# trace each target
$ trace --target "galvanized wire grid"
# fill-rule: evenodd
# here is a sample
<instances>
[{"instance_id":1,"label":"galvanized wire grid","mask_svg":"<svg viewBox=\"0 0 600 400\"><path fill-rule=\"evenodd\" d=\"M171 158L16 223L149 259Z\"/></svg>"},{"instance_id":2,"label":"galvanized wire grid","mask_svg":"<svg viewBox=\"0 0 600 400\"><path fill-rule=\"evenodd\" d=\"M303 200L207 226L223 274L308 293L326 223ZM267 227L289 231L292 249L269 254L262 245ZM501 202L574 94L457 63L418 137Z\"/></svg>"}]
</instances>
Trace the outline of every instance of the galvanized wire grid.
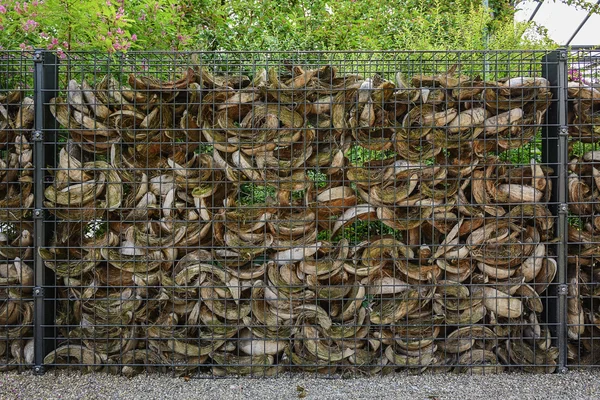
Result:
<instances>
[{"instance_id":1,"label":"galvanized wire grid","mask_svg":"<svg viewBox=\"0 0 600 400\"><path fill-rule=\"evenodd\" d=\"M31 131L34 115L31 82L24 79L28 75L31 68L31 54L19 52L1 52L0 57L0 370L22 368L33 363L33 299L32 295L33 281L33 235L32 216L33 156L31 143Z\"/></svg>"},{"instance_id":2,"label":"galvanized wire grid","mask_svg":"<svg viewBox=\"0 0 600 400\"><path fill-rule=\"evenodd\" d=\"M46 175L43 229L51 235L37 253L53 276L44 283L45 312L55 313L44 334L49 351L43 364L132 375L144 371L168 371L180 375L275 375L289 370L332 375L381 374L397 370L409 373L450 371L484 373L514 370L553 372L559 359L555 248L558 201L553 188L557 169L558 123L545 117L549 107L556 107L557 82L543 78L559 63L542 52L224 53L205 54L131 53L118 59L76 52L58 64L58 92L46 105L59 126L44 131L48 162L41 169Z\"/></svg>"},{"instance_id":3,"label":"galvanized wire grid","mask_svg":"<svg viewBox=\"0 0 600 400\"><path fill-rule=\"evenodd\" d=\"M599 207L598 200L600 184L598 142L600 138L600 50L580 49L572 52L569 67L569 83L568 87L569 109L569 169L568 184L569 206L569 239L567 316L568 320L568 365L575 367L587 367L597 365L600 360L598 322L598 277L597 260L600 242L598 235L598 213Z\"/></svg>"}]
</instances>

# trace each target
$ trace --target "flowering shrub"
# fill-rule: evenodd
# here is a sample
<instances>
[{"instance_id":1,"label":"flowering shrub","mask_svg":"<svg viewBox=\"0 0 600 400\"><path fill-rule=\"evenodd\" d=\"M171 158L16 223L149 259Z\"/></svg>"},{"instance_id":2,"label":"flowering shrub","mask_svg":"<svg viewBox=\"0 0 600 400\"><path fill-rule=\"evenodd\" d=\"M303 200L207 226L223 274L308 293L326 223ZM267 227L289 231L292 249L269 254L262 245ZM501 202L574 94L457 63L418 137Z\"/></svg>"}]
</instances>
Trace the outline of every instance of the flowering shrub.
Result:
<instances>
[{"instance_id":1,"label":"flowering shrub","mask_svg":"<svg viewBox=\"0 0 600 400\"><path fill-rule=\"evenodd\" d=\"M125 52L129 50L276 50L425 49L445 49L449 48L482 49L488 46L495 49L547 47L553 44L544 39L529 40L524 34L526 25L513 23L514 6L507 0L490 0L490 9L483 7L481 1L473 0L321 0L96 0L0 0L0 49L20 49L45 48L53 50L62 55L69 50L96 50L104 52Z\"/></svg>"},{"instance_id":2,"label":"flowering shrub","mask_svg":"<svg viewBox=\"0 0 600 400\"><path fill-rule=\"evenodd\" d=\"M132 48L177 49L186 44L190 36L189 27L181 22L183 5L175 1L137 1L113 0L92 1L72 0L36 0L28 1L0 0L0 49L17 49L30 50L34 48L43 48L54 50L64 57L64 52L71 50L97 50L109 52L119 51L124 52ZM165 41L165 36L171 39Z\"/></svg>"}]
</instances>

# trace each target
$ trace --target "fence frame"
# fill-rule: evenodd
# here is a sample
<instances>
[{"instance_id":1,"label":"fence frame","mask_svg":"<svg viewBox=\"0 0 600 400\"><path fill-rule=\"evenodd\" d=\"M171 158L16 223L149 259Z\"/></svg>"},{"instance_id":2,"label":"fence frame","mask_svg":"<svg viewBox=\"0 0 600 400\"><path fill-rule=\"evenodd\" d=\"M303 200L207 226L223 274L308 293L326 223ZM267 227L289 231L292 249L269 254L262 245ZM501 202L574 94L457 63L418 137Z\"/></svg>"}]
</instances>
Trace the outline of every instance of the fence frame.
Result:
<instances>
[{"instance_id":1,"label":"fence frame","mask_svg":"<svg viewBox=\"0 0 600 400\"><path fill-rule=\"evenodd\" d=\"M52 350L54 334L55 303L51 300L55 297L54 279L52 271L45 267L44 262L37 249L44 246L49 242L52 232L47 219L50 215L44 209L44 190L49 181L45 166L49 164L54 166L56 156L49 145L56 142L57 121L51 115L48 104L50 99L56 96L58 91L58 74L59 60L53 52L48 50L36 50L33 55L33 68L35 120L32 138L34 153L34 185L35 195L33 215L35 232L34 237L34 328L34 361L33 370L35 374L44 374L44 357ZM549 293L549 324L553 328L559 350L558 367L557 372L567 373L567 295L568 197L568 130L567 121L568 105L567 92L568 50L564 48L548 52L542 59L542 76L550 82L553 97L542 131L542 161L553 166L554 173L551 177L553 188L549 207L557 222L555 234L556 239L555 254L558 268L554 286Z\"/></svg>"},{"instance_id":2,"label":"fence frame","mask_svg":"<svg viewBox=\"0 0 600 400\"><path fill-rule=\"evenodd\" d=\"M566 49L560 48L543 57L543 67L542 74L550 83L553 99L547 113L542 135L542 156L543 162L556 167L552 181L553 187L549 209L557 219L556 232L557 243L555 247L557 266L556 286L552 286L549 294L556 301L556 308L551 314L556 316L556 328L557 345L559 349L559 359L558 372L563 373L567 372L567 296L568 292L566 272L567 268L568 220L568 155L568 139L567 116L568 111L567 92L567 69L568 53Z\"/></svg>"},{"instance_id":3,"label":"fence frame","mask_svg":"<svg viewBox=\"0 0 600 400\"><path fill-rule=\"evenodd\" d=\"M51 143L55 141L55 132L57 124L50 111L48 104L50 99L55 96L58 89L58 59L52 52L41 50L36 50L33 56L34 68L34 96L35 118L33 135L34 159L34 188L35 192L33 218L35 231L34 238L34 338L34 373L41 375L44 371L43 361L52 343L48 338L53 336L52 331L54 312L51 302L46 299L54 297L54 287L47 284L52 281L52 271L44 267L44 262L37 249L46 245L51 233L45 222L44 195L46 180L44 169L46 163L55 164L55 156L50 146L45 146L46 142Z\"/></svg>"}]
</instances>

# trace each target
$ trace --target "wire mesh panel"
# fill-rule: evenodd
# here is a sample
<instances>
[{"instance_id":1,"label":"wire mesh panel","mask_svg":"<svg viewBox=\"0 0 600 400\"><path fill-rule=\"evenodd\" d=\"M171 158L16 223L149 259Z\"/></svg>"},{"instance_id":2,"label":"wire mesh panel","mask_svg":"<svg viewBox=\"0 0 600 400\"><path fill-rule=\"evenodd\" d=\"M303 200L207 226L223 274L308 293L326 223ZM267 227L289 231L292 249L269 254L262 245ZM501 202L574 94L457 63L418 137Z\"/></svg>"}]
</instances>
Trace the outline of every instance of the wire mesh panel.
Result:
<instances>
[{"instance_id":1,"label":"wire mesh panel","mask_svg":"<svg viewBox=\"0 0 600 400\"><path fill-rule=\"evenodd\" d=\"M568 182L569 208L568 296L567 305L569 348L569 366L596 366L600 360L600 349L598 325L598 275L597 260L600 255L599 221L598 217L600 181L598 143L600 139L600 51L583 49L572 52L569 73L568 95L569 99L569 154L570 158Z\"/></svg>"},{"instance_id":2,"label":"wire mesh panel","mask_svg":"<svg viewBox=\"0 0 600 400\"><path fill-rule=\"evenodd\" d=\"M54 349L44 361L57 366L78 365L87 370L104 370L130 375L143 371L171 371L176 374L247 375L268 376L288 371L334 374L380 374L398 370L408 373L451 371L481 373L515 370L553 372L557 364L555 298L549 295L558 266L552 252L555 234L551 183L557 166L541 159L542 130L555 88L542 76L543 52L437 52L129 54L119 59L75 52L59 65L61 94L50 101L50 108L60 127L56 132L57 164L46 169L53 179L44 192L53 239L39 253L56 276Z\"/></svg>"},{"instance_id":3,"label":"wire mesh panel","mask_svg":"<svg viewBox=\"0 0 600 400\"><path fill-rule=\"evenodd\" d=\"M33 302L32 293L34 273L33 268L33 229L32 225L33 185L33 156L31 143L34 112L31 83L31 54L19 52L0 52L0 370L8 370L23 367L33 362Z\"/></svg>"}]
</instances>

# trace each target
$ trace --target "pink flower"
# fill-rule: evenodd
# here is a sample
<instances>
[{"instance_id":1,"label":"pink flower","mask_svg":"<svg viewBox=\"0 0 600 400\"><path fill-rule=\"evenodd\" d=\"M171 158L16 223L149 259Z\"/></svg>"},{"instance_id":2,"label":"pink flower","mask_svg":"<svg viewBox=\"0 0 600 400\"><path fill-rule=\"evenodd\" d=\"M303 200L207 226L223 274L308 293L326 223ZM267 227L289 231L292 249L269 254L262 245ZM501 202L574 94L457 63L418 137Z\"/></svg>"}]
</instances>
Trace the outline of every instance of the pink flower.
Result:
<instances>
[{"instance_id":1,"label":"pink flower","mask_svg":"<svg viewBox=\"0 0 600 400\"><path fill-rule=\"evenodd\" d=\"M20 47L23 51L26 47L25 43L20 43L19 47Z\"/></svg>"},{"instance_id":2,"label":"pink flower","mask_svg":"<svg viewBox=\"0 0 600 400\"><path fill-rule=\"evenodd\" d=\"M65 53L60 49L57 51L57 55L58 55L60 59L65 59L67 57Z\"/></svg>"},{"instance_id":3,"label":"pink flower","mask_svg":"<svg viewBox=\"0 0 600 400\"><path fill-rule=\"evenodd\" d=\"M49 35L47 33L43 32L41 32L40 35L40 37L46 40L49 39Z\"/></svg>"},{"instance_id":4,"label":"pink flower","mask_svg":"<svg viewBox=\"0 0 600 400\"><path fill-rule=\"evenodd\" d=\"M52 38L51 43L53 45L57 45L59 43L57 38Z\"/></svg>"},{"instance_id":5,"label":"pink flower","mask_svg":"<svg viewBox=\"0 0 600 400\"><path fill-rule=\"evenodd\" d=\"M122 35L124 33L122 29L120 28L118 28L116 32L117 34Z\"/></svg>"},{"instance_id":6,"label":"pink flower","mask_svg":"<svg viewBox=\"0 0 600 400\"><path fill-rule=\"evenodd\" d=\"M131 36L131 40L133 41L137 41L137 36L138 35L134 34L132 35Z\"/></svg>"},{"instance_id":7,"label":"pink flower","mask_svg":"<svg viewBox=\"0 0 600 400\"><path fill-rule=\"evenodd\" d=\"M8 11L7 10L4 5L0 5L0 14L4 14Z\"/></svg>"},{"instance_id":8,"label":"pink flower","mask_svg":"<svg viewBox=\"0 0 600 400\"><path fill-rule=\"evenodd\" d=\"M28 19L22 27L25 32L28 32L34 30L40 24L35 21L30 19Z\"/></svg>"}]
</instances>

